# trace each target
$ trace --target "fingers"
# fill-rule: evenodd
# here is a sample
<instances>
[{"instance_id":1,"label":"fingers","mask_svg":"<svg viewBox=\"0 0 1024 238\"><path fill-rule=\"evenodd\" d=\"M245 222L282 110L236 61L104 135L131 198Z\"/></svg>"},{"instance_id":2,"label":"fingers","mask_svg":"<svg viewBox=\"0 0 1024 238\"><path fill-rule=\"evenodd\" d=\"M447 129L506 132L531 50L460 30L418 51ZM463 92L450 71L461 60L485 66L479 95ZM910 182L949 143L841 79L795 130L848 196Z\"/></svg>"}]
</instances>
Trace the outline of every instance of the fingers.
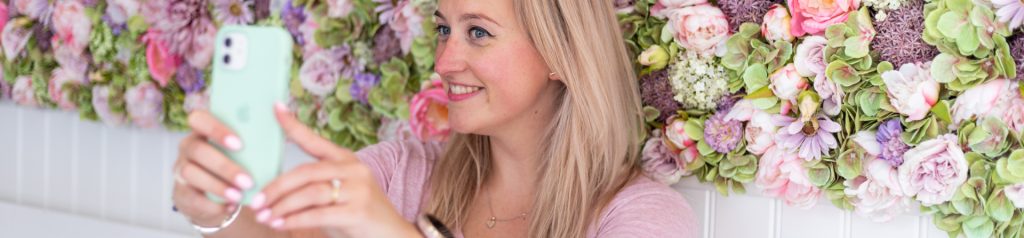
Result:
<instances>
[{"instance_id":1,"label":"fingers","mask_svg":"<svg viewBox=\"0 0 1024 238\"><path fill-rule=\"evenodd\" d=\"M346 224L353 224L357 222L355 219L365 218L365 215L357 214L352 214L359 209L351 209L347 206L331 206L305 210L285 217L273 220L269 224L272 228L280 230L302 229L313 228L346 226Z\"/></svg>"},{"instance_id":2,"label":"fingers","mask_svg":"<svg viewBox=\"0 0 1024 238\"><path fill-rule=\"evenodd\" d=\"M319 162L301 165L277 178L265 186L262 193L258 194L250 206L254 210L262 209L264 205L274 204L286 194L312 183L324 183L333 179L340 179L344 180L344 177L357 176L356 171L346 171L348 167L356 167L337 162ZM257 203L257 200L262 200L266 203Z\"/></svg>"},{"instance_id":3,"label":"fingers","mask_svg":"<svg viewBox=\"0 0 1024 238\"><path fill-rule=\"evenodd\" d=\"M224 214L232 207L229 205L219 204L209 200L203 192L187 185L175 184L172 199L179 212L198 223L209 223L204 225L216 224L219 219L223 219Z\"/></svg>"},{"instance_id":4,"label":"fingers","mask_svg":"<svg viewBox=\"0 0 1024 238\"><path fill-rule=\"evenodd\" d=\"M241 167L196 134L194 133L181 142L180 154L181 152L186 159L200 166L205 170L216 176L221 180L230 182L235 186L243 190L253 187L253 180Z\"/></svg>"},{"instance_id":5,"label":"fingers","mask_svg":"<svg viewBox=\"0 0 1024 238\"><path fill-rule=\"evenodd\" d=\"M333 197L334 189L328 182L321 182L319 183L313 183L306 186L293 193L288 194L270 207L259 211L257 214L257 221L267 223L272 223L278 219L300 211L335 204L342 204L348 199L339 191L337 200Z\"/></svg>"},{"instance_id":6,"label":"fingers","mask_svg":"<svg viewBox=\"0 0 1024 238\"><path fill-rule=\"evenodd\" d=\"M333 159L354 158L350 156L351 152L341 148L329 141L321 137L296 119L293 113L282 103L276 103L274 106L275 115L286 136L299 146L304 151L315 158L320 159Z\"/></svg>"},{"instance_id":7,"label":"fingers","mask_svg":"<svg viewBox=\"0 0 1024 238\"><path fill-rule=\"evenodd\" d=\"M201 191L214 194L233 203L237 203L241 200L242 195L240 190L232 187L200 167L192 163L186 163L182 165L180 172L185 183Z\"/></svg>"},{"instance_id":8,"label":"fingers","mask_svg":"<svg viewBox=\"0 0 1024 238\"><path fill-rule=\"evenodd\" d=\"M199 134L201 137L209 139L215 143L225 148L236 151L242 149L242 142L227 126L222 123L211 114L203 110L198 110L189 114L188 122L193 132Z\"/></svg>"}]
</instances>

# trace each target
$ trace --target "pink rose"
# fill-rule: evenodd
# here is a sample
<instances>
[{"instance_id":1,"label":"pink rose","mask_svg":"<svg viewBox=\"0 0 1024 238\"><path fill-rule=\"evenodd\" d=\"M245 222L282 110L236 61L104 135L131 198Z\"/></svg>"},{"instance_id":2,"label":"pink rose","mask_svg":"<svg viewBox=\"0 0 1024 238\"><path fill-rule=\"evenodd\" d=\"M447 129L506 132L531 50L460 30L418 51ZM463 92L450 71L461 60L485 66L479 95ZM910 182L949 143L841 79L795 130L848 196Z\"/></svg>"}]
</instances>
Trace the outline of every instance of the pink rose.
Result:
<instances>
[{"instance_id":1,"label":"pink rose","mask_svg":"<svg viewBox=\"0 0 1024 238\"><path fill-rule=\"evenodd\" d=\"M142 38L146 45L146 60L149 71L152 77L161 87L165 87L170 79L172 78L181 62L181 58L171 53L166 43L162 41L161 33L157 31L149 30Z\"/></svg>"},{"instance_id":2,"label":"pink rose","mask_svg":"<svg viewBox=\"0 0 1024 238\"><path fill-rule=\"evenodd\" d=\"M755 184L763 189L763 193L767 196L782 199L787 205L803 209L808 209L814 206L822 194L820 190L810 182L806 168L803 166L804 160L798 157L796 153L778 146L773 146L764 153L760 159L758 166L758 171Z\"/></svg>"},{"instance_id":3,"label":"pink rose","mask_svg":"<svg viewBox=\"0 0 1024 238\"><path fill-rule=\"evenodd\" d=\"M77 52L73 49L69 47L58 47L54 49L54 57L57 62L59 66L67 70L84 74L88 71L89 56L86 54L82 54L82 51ZM82 83L87 82L87 81L84 77Z\"/></svg>"},{"instance_id":4,"label":"pink rose","mask_svg":"<svg viewBox=\"0 0 1024 238\"><path fill-rule=\"evenodd\" d=\"M707 0L658 0L655 5L651 7L651 15L661 19L667 18L674 11L687 7L707 3Z\"/></svg>"},{"instance_id":5,"label":"pink rose","mask_svg":"<svg viewBox=\"0 0 1024 238\"><path fill-rule=\"evenodd\" d=\"M1024 99L1018 89L1018 82L1004 79L997 79L982 84L968 90L957 97L956 101L952 107L952 116L955 124L959 124L964 121L977 117L979 118L991 116L1002 119L1012 130L1017 132L1024 131Z\"/></svg>"},{"instance_id":6,"label":"pink rose","mask_svg":"<svg viewBox=\"0 0 1024 238\"><path fill-rule=\"evenodd\" d=\"M75 54L81 54L88 46L92 29L92 22L85 13L84 5L76 1L58 1L55 5L52 17L52 21L54 33L53 44L56 47L67 47Z\"/></svg>"},{"instance_id":7,"label":"pink rose","mask_svg":"<svg viewBox=\"0 0 1024 238\"><path fill-rule=\"evenodd\" d=\"M101 121L108 125L119 125L124 123L125 119L123 115L113 111L110 106L110 102L113 98L113 89L109 86L100 85L92 87L92 105Z\"/></svg>"},{"instance_id":8,"label":"pink rose","mask_svg":"<svg viewBox=\"0 0 1024 238\"><path fill-rule=\"evenodd\" d=\"M7 4L4 2L0 2L0 29L3 29L6 25L7 22L9 18L9 12Z\"/></svg>"},{"instance_id":9,"label":"pink rose","mask_svg":"<svg viewBox=\"0 0 1024 238\"><path fill-rule=\"evenodd\" d=\"M946 134L921 143L904 153L904 163L898 168L899 179L904 192L909 196L916 195L917 199L925 206L937 205L950 200L962 184L967 180L968 166L960 146L957 142L958 138L953 134Z\"/></svg>"},{"instance_id":10,"label":"pink rose","mask_svg":"<svg viewBox=\"0 0 1024 238\"><path fill-rule=\"evenodd\" d=\"M761 110L757 110L745 128L744 137L747 143L746 150L752 154L757 155L762 155L775 145L775 141L774 139L777 128L772 120L772 115Z\"/></svg>"},{"instance_id":11,"label":"pink rose","mask_svg":"<svg viewBox=\"0 0 1024 238\"><path fill-rule=\"evenodd\" d=\"M1016 183L1018 184L1009 185L1004 188L1004 192L1006 196L1012 203L1015 207L1024 209L1024 183Z\"/></svg>"},{"instance_id":12,"label":"pink rose","mask_svg":"<svg viewBox=\"0 0 1024 238\"><path fill-rule=\"evenodd\" d=\"M827 65L824 52L827 45L827 39L821 36L810 36L805 38L796 48L796 53L794 56L794 64L799 75L805 77L816 77L825 73L825 69Z\"/></svg>"},{"instance_id":13,"label":"pink rose","mask_svg":"<svg viewBox=\"0 0 1024 238\"><path fill-rule=\"evenodd\" d=\"M793 35L799 37L806 34L821 35L828 26L845 22L850 12L856 11L859 7L860 0L787 0L787 4L790 8L792 18L791 23L791 30Z\"/></svg>"},{"instance_id":14,"label":"pink rose","mask_svg":"<svg viewBox=\"0 0 1024 238\"><path fill-rule=\"evenodd\" d=\"M729 25L724 14L720 9L709 4L694 5L696 6L686 7L678 10L669 16L669 22L666 26L673 33L676 43L690 52L705 56L709 56L715 54L719 45L721 45L728 37L729 29Z\"/></svg>"},{"instance_id":15,"label":"pink rose","mask_svg":"<svg viewBox=\"0 0 1024 238\"><path fill-rule=\"evenodd\" d=\"M140 127L147 128L154 128L160 125L164 118L163 101L163 95L156 85L151 82L145 82L128 89L125 93L125 102L127 111L134 124Z\"/></svg>"},{"instance_id":16,"label":"pink rose","mask_svg":"<svg viewBox=\"0 0 1024 238\"><path fill-rule=\"evenodd\" d=\"M822 108L826 115L833 116L838 115L840 112L842 104L842 99L846 96L839 84L834 81L829 79L822 74L814 78L813 88L821 98L822 102Z\"/></svg>"},{"instance_id":17,"label":"pink rose","mask_svg":"<svg viewBox=\"0 0 1024 238\"><path fill-rule=\"evenodd\" d=\"M865 157L861 159L863 168L862 175L844 182L845 187L844 192L850 199L851 203L854 207L855 212L876 222L884 222L908 211L911 206L911 200L909 196L905 195L899 182L897 169L884 160L877 159L877 155L881 152L881 144L875 139L876 131L862 131L853 136L853 141L866 152Z\"/></svg>"},{"instance_id":18,"label":"pink rose","mask_svg":"<svg viewBox=\"0 0 1024 238\"><path fill-rule=\"evenodd\" d=\"M35 97L35 93L31 76L18 76L12 89L12 98L16 103L20 105L34 107L38 106L38 104Z\"/></svg>"},{"instance_id":19,"label":"pink rose","mask_svg":"<svg viewBox=\"0 0 1024 238\"><path fill-rule=\"evenodd\" d=\"M681 177L687 175L685 168L685 164L681 164L678 154L672 153L666 145L660 130L654 130L650 139L645 144L642 150L641 163L643 169L646 174L653 179L664 184L669 185L677 183Z\"/></svg>"},{"instance_id":20,"label":"pink rose","mask_svg":"<svg viewBox=\"0 0 1024 238\"><path fill-rule=\"evenodd\" d=\"M2 45L5 57L7 61L12 61L21 56L24 49L26 47L32 33L31 29L23 27L24 26L16 21L4 26L2 33L0 33L0 45Z\"/></svg>"},{"instance_id":21,"label":"pink rose","mask_svg":"<svg viewBox=\"0 0 1024 238\"><path fill-rule=\"evenodd\" d=\"M337 18L343 18L347 16L353 10L354 6L351 0L327 0L328 10L328 17Z\"/></svg>"},{"instance_id":22,"label":"pink rose","mask_svg":"<svg viewBox=\"0 0 1024 238\"><path fill-rule=\"evenodd\" d=\"M413 132L420 140L426 140L445 141L449 135L450 129L448 121L448 98L442 82L439 78L431 81L426 87L414 96L410 102L410 118L409 122Z\"/></svg>"},{"instance_id":23,"label":"pink rose","mask_svg":"<svg viewBox=\"0 0 1024 238\"><path fill-rule=\"evenodd\" d=\"M881 75L886 86L891 105L900 113L907 116L906 121L914 121L923 119L937 101L940 87L939 83L934 80L929 72L930 63L910 63L902 65L898 71L894 70L885 72Z\"/></svg>"},{"instance_id":24,"label":"pink rose","mask_svg":"<svg viewBox=\"0 0 1024 238\"><path fill-rule=\"evenodd\" d=\"M809 84L806 79L805 79L798 74L796 68L793 64L788 64L771 74L769 78L771 83L770 84L771 89L777 97L786 101L791 101L795 100L799 93L808 88Z\"/></svg>"},{"instance_id":25,"label":"pink rose","mask_svg":"<svg viewBox=\"0 0 1024 238\"><path fill-rule=\"evenodd\" d=\"M790 25L791 19L787 9L783 6L779 4L774 4L764 16L761 28L761 33L767 40L772 41L782 40L787 41L792 41L795 37L791 34Z\"/></svg>"},{"instance_id":26,"label":"pink rose","mask_svg":"<svg viewBox=\"0 0 1024 238\"><path fill-rule=\"evenodd\" d=\"M338 62L339 56L336 55L335 50L323 50L316 53L303 62L299 72L299 80L304 89L316 96L324 97L331 93L336 89L338 80L341 76L341 70L342 64Z\"/></svg>"},{"instance_id":27,"label":"pink rose","mask_svg":"<svg viewBox=\"0 0 1024 238\"><path fill-rule=\"evenodd\" d=\"M106 9L106 14L110 17L110 21L114 24L125 24L130 18L134 16L138 13L140 9L140 3L136 0L108 0L107 3L109 4Z\"/></svg>"},{"instance_id":28,"label":"pink rose","mask_svg":"<svg viewBox=\"0 0 1024 238\"><path fill-rule=\"evenodd\" d=\"M63 68L58 68L53 71L48 84L48 92L51 100L56 103L59 108L66 110L74 110L77 106L75 101L70 98L70 92L64 89L69 84L76 85L80 85L87 79L84 71L71 70Z\"/></svg>"},{"instance_id":29,"label":"pink rose","mask_svg":"<svg viewBox=\"0 0 1024 238\"><path fill-rule=\"evenodd\" d=\"M685 129L686 120L678 120L674 116L666 120L670 123L664 127L664 139L666 140L665 144L669 150L671 152L681 159L681 164L688 164L699 157L699 152L697 149L697 142L688 136Z\"/></svg>"}]
</instances>

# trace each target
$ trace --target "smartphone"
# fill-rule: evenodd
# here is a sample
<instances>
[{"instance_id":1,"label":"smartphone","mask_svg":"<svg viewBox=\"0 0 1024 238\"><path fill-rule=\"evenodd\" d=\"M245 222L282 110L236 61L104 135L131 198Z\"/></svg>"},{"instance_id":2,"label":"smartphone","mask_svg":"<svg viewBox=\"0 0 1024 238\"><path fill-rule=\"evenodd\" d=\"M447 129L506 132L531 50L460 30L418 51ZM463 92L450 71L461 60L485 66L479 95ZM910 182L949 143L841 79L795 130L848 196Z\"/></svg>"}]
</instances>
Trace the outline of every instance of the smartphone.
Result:
<instances>
[{"instance_id":1,"label":"smartphone","mask_svg":"<svg viewBox=\"0 0 1024 238\"><path fill-rule=\"evenodd\" d=\"M212 81L210 89L210 112L223 123L232 129L243 142L243 148L239 151L230 151L223 148L218 148L234 161L240 165L253 177L254 186L243 193L242 204L248 204L250 199L280 173L284 143L284 134L274 115L273 106L276 102L286 103L288 99L288 87L291 74L293 40L284 29L274 27L236 26L225 26L217 32L213 63ZM223 202L223 199L208 194L213 201Z\"/></svg>"}]
</instances>

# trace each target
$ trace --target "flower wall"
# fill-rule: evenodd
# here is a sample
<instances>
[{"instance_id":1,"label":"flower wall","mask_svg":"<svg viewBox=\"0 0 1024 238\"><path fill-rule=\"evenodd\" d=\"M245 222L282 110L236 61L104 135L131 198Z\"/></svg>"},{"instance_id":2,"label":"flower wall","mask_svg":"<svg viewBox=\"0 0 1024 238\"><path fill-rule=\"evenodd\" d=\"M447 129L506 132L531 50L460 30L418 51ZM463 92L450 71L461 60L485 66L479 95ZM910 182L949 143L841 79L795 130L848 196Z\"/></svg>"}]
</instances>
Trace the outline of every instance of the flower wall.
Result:
<instances>
[{"instance_id":1,"label":"flower wall","mask_svg":"<svg viewBox=\"0 0 1024 238\"><path fill-rule=\"evenodd\" d=\"M1024 222L1024 74L1024 0L613 0L628 47L634 53L649 134L640 157L643 170L655 180L671 185L688 176L715 186L721 194L743 193L749 185L796 208L811 208L824 197L834 205L882 223L916 208L934 216L935 226L957 237L1023 236ZM435 0L289 0L275 6L268 0L12 0L0 2L0 43L3 59L0 98L20 105L78 112L84 118L113 125L186 129L187 112L206 107L213 43L216 29L231 24L285 27L295 42L290 104L303 122L339 145L357 149L380 141L405 138L442 141L448 136L446 91L433 71Z\"/></svg>"}]
</instances>

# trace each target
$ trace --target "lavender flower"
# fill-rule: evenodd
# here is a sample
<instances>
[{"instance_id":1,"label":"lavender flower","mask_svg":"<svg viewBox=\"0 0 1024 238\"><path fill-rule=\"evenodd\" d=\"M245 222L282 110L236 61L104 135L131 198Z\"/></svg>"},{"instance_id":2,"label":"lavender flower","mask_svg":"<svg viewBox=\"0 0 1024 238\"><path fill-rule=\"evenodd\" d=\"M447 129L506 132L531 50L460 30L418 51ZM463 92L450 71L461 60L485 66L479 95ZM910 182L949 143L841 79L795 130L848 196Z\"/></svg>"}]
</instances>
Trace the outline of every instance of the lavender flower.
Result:
<instances>
[{"instance_id":1,"label":"lavender flower","mask_svg":"<svg viewBox=\"0 0 1024 238\"><path fill-rule=\"evenodd\" d=\"M901 134L903 130L899 119L890 119L881 124L876 135L876 139L880 144L882 150L878 158L887 162L894 167L903 164L903 154L911 148L902 141Z\"/></svg>"},{"instance_id":2,"label":"lavender flower","mask_svg":"<svg viewBox=\"0 0 1024 238\"><path fill-rule=\"evenodd\" d=\"M364 104L369 104L368 99L368 95L370 91L374 87L378 84L380 79L377 75L366 73L357 73L354 78L354 82L351 86L350 91L351 96L359 101Z\"/></svg>"},{"instance_id":3,"label":"lavender flower","mask_svg":"<svg viewBox=\"0 0 1024 238\"><path fill-rule=\"evenodd\" d=\"M658 110L660 114L657 121L663 122L672 115L675 115L682 105L672 98L675 96L671 85L668 79L668 73L666 69L655 71L641 77L641 98L644 105L653 107Z\"/></svg>"},{"instance_id":4,"label":"lavender flower","mask_svg":"<svg viewBox=\"0 0 1024 238\"><path fill-rule=\"evenodd\" d=\"M889 12L886 20L875 22L875 26L877 34L872 43L873 48L879 51L879 56L881 60L890 62L894 65L898 66L910 63L931 61L939 53L938 49L928 44L922 39L921 35L924 30L924 1L906 1L903 6L898 9Z\"/></svg>"},{"instance_id":5,"label":"lavender flower","mask_svg":"<svg viewBox=\"0 0 1024 238\"><path fill-rule=\"evenodd\" d=\"M782 1L760 0L722 0L718 2L718 6L727 17L730 28L730 32L736 32L743 23L748 22L761 25L764 16L774 3Z\"/></svg>"},{"instance_id":6,"label":"lavender flower","mask_svg":"<svg viewBox=\"0 0 1024 238\"><path fill-rule=\"evenodd\" d=\"M32 28L32 38L36 40L36 45L41 52L47 52L51 50L52 44L51 40L54 34L50 28L48 24L35 24Z\"/></svg>"},{"instance_id":7,"label":"lavender flower","mask_svg":"<svg viewBox=\"0 0 1024 238\"><path fill-rule=\"evenodd\" d=\"M392 58L401 55L401 43L396 34L391 28L386 25L382 25L375 34L373 39L374 43L373 50L373 59L376 64L383 64Z\"/></svg>"},{"instance_id":8,"label":"lavender flower","mask_svg":"<svg viewBox=\"0 0 1024 238\"><path fill-rule=\"evenodd\" d=\"M205 82L204 76L202 70L197 69L189 64L181 64L178 68L175 75L175 80L185 93L188 94L200 91L204 88Z\"/></svg>"},{"instance_id":9,"label":"lavender flower","mask_svg":"<svg viewBox=\"0 0 1024 238\"><path fill-rule=\"evenodd\" d=\"M304 23L307 17L305 10L303 6L294 6L293 0L288 0L284 5L282 9L281 18L283 23L285 27L289 32L292 36L297 44L301 46L305 45L305 41L300 30L300 26Z\"/></svg>"},{"instance_id":10,"label":"lavender flower","mask_svg":"<svg viewBox=\"0 0 1024 238\"><path fill-rule=\"evenodd\" d=\"M1024 33L1019 33L1014 36L1010 39L1008 39L1011 57L1015 59L1015 61L1017 68L1017 74L1016 81L1024 81Z\"/></svg>"},{"instance_id":11,"label":"lavender flower","mask_svg":"<svg viewBox=\"0 0 1024 238\"><path fill-rule=\"evenodd\" d=\"M805 121L795 118L783 115L778 115L774 116L773 120L776 126L780 126L776 136L777 145L797 151L800 157L807 161L821 160L822 155L829 155L829 151L838 147L838 142L832 134L841 131L841 126L831 120L826 116L819 114L815 118Z\"/></svg>"},{"instance_id":12,"label":"lavender flower","mask_svg":"<svg viewBox=\"0 0 1024 238\"><path fill-rule=\"evenodd\" d=\"M253 2L245 0L216 0L214 9L217 20L224 24L231 25L243 25L252 23L254 20L254 15L251 9L253 4Z\"/></svg>"},{"instance_id":13,"label":"lavender flower","mask_svg":"<svg viewBox=\"0 0 1024 238\"><path fill-rule=\"evenodd\" d=\"M395 33L401 44L400 44L403 54L409 53L414 39L424 33L421 24L423 20L423 16L419 14L416 4L409 0L374 0L377 5L375 12L379 13L379 21L383 24L388 25Z\"/></svg>"},{"instance_id":14,"label":"lavender flower","mask_svg":"<svg viewBox=\"0 0 1024 238\"><path fill-rule=\"evenodd\" d=\"M735 149L743 138L743 124L738 120L725 120L726 111L720 111L705 121L704 136L705 142L711 146L716 151L720 153L727 153Z\"/></svg>"}]
</instances>

